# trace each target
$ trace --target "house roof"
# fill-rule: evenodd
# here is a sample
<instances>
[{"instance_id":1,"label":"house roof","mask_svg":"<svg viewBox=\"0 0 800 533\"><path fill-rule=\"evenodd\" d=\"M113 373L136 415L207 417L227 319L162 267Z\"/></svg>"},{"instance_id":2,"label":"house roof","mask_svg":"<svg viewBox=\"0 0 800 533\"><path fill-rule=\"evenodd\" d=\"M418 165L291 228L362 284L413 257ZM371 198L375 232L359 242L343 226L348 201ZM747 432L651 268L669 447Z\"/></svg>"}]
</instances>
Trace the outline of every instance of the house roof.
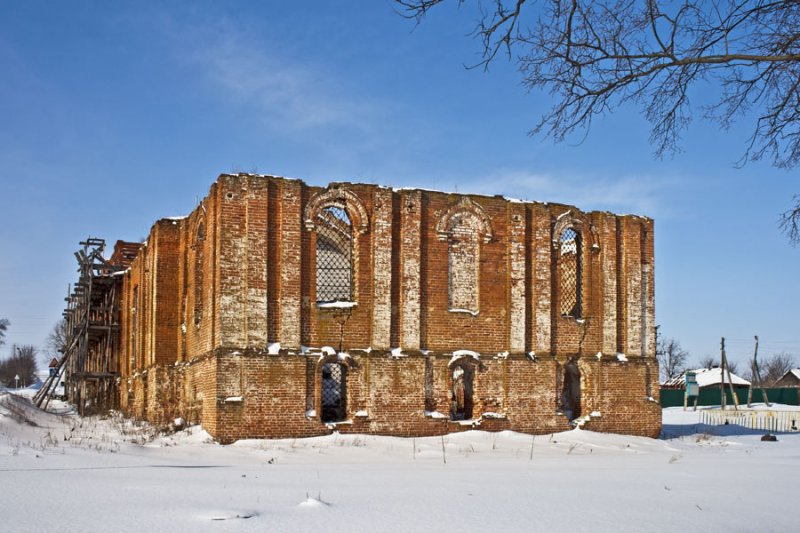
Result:
<instances>
[{"instance_id":1,"label":"house roof","mask_svg":"<svg viewBox=\"0 0 800 533\"><path fill-rule=\"evenodd\" d=\"M710 369L704 368L687 371L695 373L697 382L700 388L721 384L721 376L722 372L720 367L716 367ZM685 373L669 380L662 384L665 388L685 388ZM730 379L733 385L745 386L749 386L750 382L742 378L731 372ZM726 374L725 379L726 385L728 382L728 377Z\"/></svg>"},{"instance_id":2,"label":"house roof","mask_svg":"<svg viewBox=\"0 0 800 533\"><path fill-rule=\"evenodd\" d=\"M800 368L793 368L795 369L791 369L784 374L780 379L779 381L784 379L785 378L790 375L793 375L799 382L800 380Z\"/></svg>"}]
</instances>

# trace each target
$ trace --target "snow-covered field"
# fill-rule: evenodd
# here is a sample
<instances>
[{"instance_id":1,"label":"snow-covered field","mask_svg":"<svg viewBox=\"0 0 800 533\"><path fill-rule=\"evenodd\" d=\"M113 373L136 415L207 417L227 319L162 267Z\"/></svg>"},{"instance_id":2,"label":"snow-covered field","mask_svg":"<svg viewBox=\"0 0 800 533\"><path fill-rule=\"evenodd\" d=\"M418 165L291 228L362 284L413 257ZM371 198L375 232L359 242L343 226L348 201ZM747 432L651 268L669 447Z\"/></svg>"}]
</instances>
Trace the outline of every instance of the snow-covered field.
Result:
<instances>
[{"instance_id":1,"label":"snow-covered field","mask_svg":"<svg viewBox=\"0 0 800 533\"><path fill-rule=\"evenodd\" d=\"M800 468L800 434L778 434L778 442L760 442L760 433L727 426L723 429L698 425L698 414L677 408L664 410L665 439L657 440L577 430L545 436L474 431L444 437L412 439L339 435L297 440L252 440L221 447L196 427L164 437L120 418L77 418L64 403L51 404L52 414L35 410L24 397L0 392L0 530L17 532L200 531L311 531L316 532L457 531L797 531L793 502L796 498Z\"/></svg>"}]
</instances>

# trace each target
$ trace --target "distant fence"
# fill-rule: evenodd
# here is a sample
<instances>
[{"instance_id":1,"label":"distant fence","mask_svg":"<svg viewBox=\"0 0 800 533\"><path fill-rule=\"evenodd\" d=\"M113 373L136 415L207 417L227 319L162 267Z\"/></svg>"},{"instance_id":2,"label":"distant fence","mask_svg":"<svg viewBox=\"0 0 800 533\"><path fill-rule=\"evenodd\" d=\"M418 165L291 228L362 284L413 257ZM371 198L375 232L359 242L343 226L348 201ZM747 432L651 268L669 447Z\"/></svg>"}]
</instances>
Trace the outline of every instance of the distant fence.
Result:
<instances>
[{"instance_id":1,"label":"distant fence","mask_svg":"<svg viewBox=\"0 0 800 533\"><path fill-rule=\"evenodd\" d=\"M800 427L800 411L755 410L700 410L700 422L709 425L735 425L751 429L778 432L796 432Z\"/></svg>"},{"instance_id":2,"label":"distant fence","mask_svg":"<svg viewBox=\"0 0 800 533\"><path fill-rule=\"evenodd\" d=\"M768 388L767 393L769 401L787 405L800 405L799 388ZM683 406L685 390L661 389L660 394L662 407L670 407ZM721 405L721 396L719 387L709 387L700 390L698 405L703 406ZM748 392L747 388L736 389L737 396L740 404L746 404ZM763 403L762 393L761 389L752 389L752 402L757 403ZM726 400L728 405L734 404L730 389L726 387Z\"/></svg>"}]
</instances>

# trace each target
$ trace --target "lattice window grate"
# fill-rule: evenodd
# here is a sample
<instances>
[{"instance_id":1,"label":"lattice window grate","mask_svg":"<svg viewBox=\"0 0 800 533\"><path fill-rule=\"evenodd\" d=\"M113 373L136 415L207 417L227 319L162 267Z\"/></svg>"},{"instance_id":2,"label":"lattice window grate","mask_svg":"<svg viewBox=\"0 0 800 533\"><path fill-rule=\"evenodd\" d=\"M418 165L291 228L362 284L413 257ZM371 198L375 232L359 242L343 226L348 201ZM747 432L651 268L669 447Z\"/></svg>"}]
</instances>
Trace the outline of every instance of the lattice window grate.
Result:
<instances>
[{"instance_id":1,"label":"lattice window grate","mask_svg":"<svg viewBox=\"0 0 800 533\"><path fill-rule=\"evenodd\" d=\"M353 260L353 235L351 222L345 210L338 207L328 207L319 212L316 222L317 234L316 285L318 302L352 301L353 297L352 282Z\"/></svg>"},{"instance_id":2,"label":"lattice window grate","mask_svg":"<svg viewBox=\"0 0 800 533\"><path fill-rule=\"evenodd\" d=\"M560 302L560 313L565 316L581 317L582 309L581 295L582 273L582 262L581 255L582 247L581 234L573 228L567 228L562 233L559 240L558 261L559 290Z\"/></svg>"}]
</instances>

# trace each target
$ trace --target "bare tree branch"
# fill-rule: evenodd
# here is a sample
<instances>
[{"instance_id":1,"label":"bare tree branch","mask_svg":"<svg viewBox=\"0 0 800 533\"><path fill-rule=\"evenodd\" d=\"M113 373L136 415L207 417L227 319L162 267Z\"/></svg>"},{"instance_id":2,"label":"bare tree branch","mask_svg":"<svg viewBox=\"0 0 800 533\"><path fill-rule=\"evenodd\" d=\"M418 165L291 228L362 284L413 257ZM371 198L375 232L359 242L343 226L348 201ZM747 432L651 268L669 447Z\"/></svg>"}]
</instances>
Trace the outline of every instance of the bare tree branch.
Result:
<instances>
[{"instance_id":1,"label":"bare tree branch","mask_svg":"<svg viewBox=\"0 0 800 533\"><path fill-rule=\"evenodd\" d=\"M461 6L471 2L481 15L473 34L482 44L482 60L475 65L487 69L502 50L519 65L524 86L531 90L542 90L553 96L554 105L543 115L530 132L551 137L558 142L579 131L588 132L593 119L632 102L652 125L650 139L657 157L679 152L681 136L696 115L717 123L725 130L737 119L750 118L754 126L739 164L768 157L777 168L792 168L800 165L800 0L778 1L752 0L728 0L682 1L649 0L451 0ZM404 15L419 22L444 0L395 0ZM781 225L795 244L798 240L799 203L782 216ZM704 113L697 115L692 111L690 95L696 96L709 87L719 87L722 92L702 107Z\"/></svg>"},{"instance_id":2,"label":"bare tree branch","mask_svg":"<svg viewBox=\"0 0 800 533\"><path fill-rule=\"evenodd\" d=\"M786 352L780 352L767 359L760 364L762 369L761 376L763 384L767 387L771 387L775 386L776 382L795 366L794 357L790 354Z\"/></svg>"},{"instance_id":3,"label":"bare tree branch","mask_svg":"<svg viewBox=\"0 0 800 533\"><path fill-rule=\"evenodd\" d=\"M656 354L658 362L661 382L665 382L680 375L685 371L689 356L689 352L681 347L679 342L671 338L660 341Z\"/></svg>"},{"instance_id":4,"label":"bare tree branch","mask_svg":"<svg viewBox=\"0 0 800 533\"><path fill-rule=\"evenodd\" d=\"M791 243L796 246L796 245L800 244L800 195L794 195L793 200L794 204L792 208L781 214L779 222L779 226L786 235Z\"/></svg>"},{"instance_id":5,"label":"bare tree branch","mask_svg":"<svg viewBox=\"0 0 800 533\"><path fill-rule=\"evenodd\" d=\"M9 357L0 361L0 386L14 386L18 385L24 387L33 383L36 379L37 363L37 351L35 347L28 345L13 346ZM15 376L19 376L19 381L15 380Z\"/></svg>"},{"instance_id":6,"label":"bare tree branch","mask_svg":"<svg viewBox=\"0 0 800 533\"><path fill-rule=\"evenodd\" d=\"M7 319L0 319L0 346L2 346L5 342L5 334L10 323Z\"/></svg>"}]
</instances>

